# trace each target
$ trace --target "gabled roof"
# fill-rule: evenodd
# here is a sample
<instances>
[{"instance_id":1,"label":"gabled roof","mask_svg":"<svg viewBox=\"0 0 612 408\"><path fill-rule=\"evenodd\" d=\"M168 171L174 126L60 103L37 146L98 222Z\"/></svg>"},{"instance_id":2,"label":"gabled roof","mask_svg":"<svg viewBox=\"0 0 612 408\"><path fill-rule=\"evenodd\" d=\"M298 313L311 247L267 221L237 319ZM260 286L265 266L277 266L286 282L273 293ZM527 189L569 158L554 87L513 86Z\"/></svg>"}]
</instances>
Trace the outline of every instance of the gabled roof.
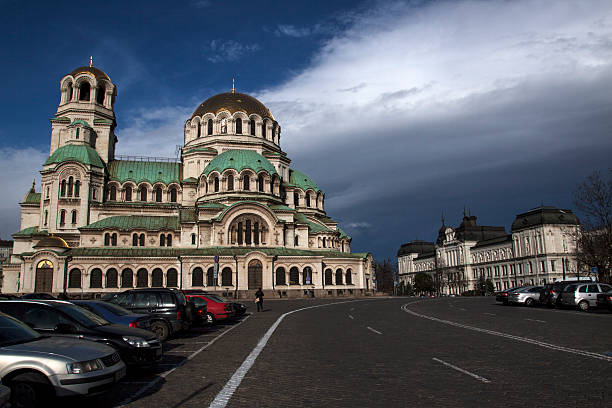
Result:
<instances>
[{"instance_id":1,"label":"gabled roof","mask_svg":"<svg viewBox=\"0 0 612 408\"><path fill-rule=\"evenodd\" d=\"M238 149L234 149L222 153L214 158L205 168L203 172L207 176L214 171L221 173L227 169L232 169L240 172L245 169L249 169L257 173L263 170L272 175L278 174L275 167L263 156L256 152L251 150Z\"/></svg>"},{"instance_id":2,"label":"gabled roof","mask_svg":"<svg viewBox=\"0 0 612 408\"><path fill-rule=\"evenodd\" d=\"M104 168L104 164L95 149L85 144L69 144L56 149L53 153L46 161L43 165L48 165L71 161L75 161L87 165L96 166L94 167Z\"/></svg>"},{"instance_id":3,"label":"gabled roof","mask_svg":"<svg viewBox=\"0 0 612 408\"><path fill-rule=\"evenodd\" d=\"M137 184L145 181L153 184L157 182L161 182L167 185L173 182L180 183L181 163L173 162L144 161L114 160L108 164L108 170L110 179L122 183L126 181L131 181Z\"/></svg>"},{"instance_id":4,"label":"gabled roof","mask_svg":"<svg viewBox=\"0 0 612 408\"><path fill-rule=\"evenodd\" d=\"M178 230L180 229L178 217L151 216L112 216L79 228L82 231L93 230L116 229L121 231L142 230L152 231L171 230Z\"/></svg>"}]
</instances>

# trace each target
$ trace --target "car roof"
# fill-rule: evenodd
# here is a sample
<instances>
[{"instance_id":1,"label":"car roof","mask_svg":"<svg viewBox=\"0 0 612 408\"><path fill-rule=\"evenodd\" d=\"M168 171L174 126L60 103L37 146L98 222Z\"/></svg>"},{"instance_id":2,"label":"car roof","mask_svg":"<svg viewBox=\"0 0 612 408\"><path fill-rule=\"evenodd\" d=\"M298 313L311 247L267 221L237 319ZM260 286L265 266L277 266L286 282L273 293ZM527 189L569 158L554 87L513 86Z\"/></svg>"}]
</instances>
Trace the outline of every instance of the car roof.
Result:
<instances>
[{"instance_id":1,"label":"car roof","mask_svg":"<svg viewBox=\"0 0 612 408\"><path fill-rule=\"evenodd\" d=\"M38 304L43 304L52 306L63 305L61 304L68 305L75 305L69 301L59 300L37 299L9 299L11 300L6 300L2 302L4 303L15 302L19 303Z\"/></svg>"}]
</instances>

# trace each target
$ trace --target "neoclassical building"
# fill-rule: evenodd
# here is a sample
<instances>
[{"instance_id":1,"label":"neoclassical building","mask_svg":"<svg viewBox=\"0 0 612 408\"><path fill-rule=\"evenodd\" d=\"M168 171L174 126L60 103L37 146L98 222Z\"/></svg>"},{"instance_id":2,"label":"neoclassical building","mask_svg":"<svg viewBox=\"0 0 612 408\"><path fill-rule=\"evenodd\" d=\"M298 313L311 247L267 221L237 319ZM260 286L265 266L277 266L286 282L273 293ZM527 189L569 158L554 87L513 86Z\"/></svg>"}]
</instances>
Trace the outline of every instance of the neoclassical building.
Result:
<instances>
[{"instance_id":1,"label":"neoclassical building","mask_svg":"<svg viewBox=\"0 0 612 408\"><path fill-rule=\"evenodd\" d=\"M106 73L90 65L75 69L60 80L60 103L51 123L50 157L42 164L40 192L33 185L21 202L21 230L13 235L14 247L11 263L4 266L2 291L6 293L43 292L78 294L98 294L135 287L171 287L216 290L229 296L245 296L261 287L272 296L332 296L364 293L371 285L371 254L351 252L351 239L325 211L325 193L305 174L290 167L291 161L280 145L281 127L272 114L260 101L248 95L233 91L212 96L199 105L186 121L180 159L117 156L115 152L117 141L114 108L117 92L115 85Z\"/></svg>"},{"instance_id":2,"label":"neoclassical building","mask_svg":"<svg viewBox=\"0 0 612 408\"><path fill-rule=\"evenodd\" d=\"M576 251L575 240L580 227L579 219L570 211L547 206L541 206L516 216L511 228L511 233L507 234L504 227L477 225L475 216L465 215L459 227L446 226L443 219L436 242L414 241L402 245L398 251L398 273L400 281L413 284L417 273L424 272L430 275L440 286L442 293L457 294L476 288L476 284L481 276L492 281L496 290L502 290L521 285L539 285L568 277L574 277L577 273Z\"/></svg>"}]
</instances>

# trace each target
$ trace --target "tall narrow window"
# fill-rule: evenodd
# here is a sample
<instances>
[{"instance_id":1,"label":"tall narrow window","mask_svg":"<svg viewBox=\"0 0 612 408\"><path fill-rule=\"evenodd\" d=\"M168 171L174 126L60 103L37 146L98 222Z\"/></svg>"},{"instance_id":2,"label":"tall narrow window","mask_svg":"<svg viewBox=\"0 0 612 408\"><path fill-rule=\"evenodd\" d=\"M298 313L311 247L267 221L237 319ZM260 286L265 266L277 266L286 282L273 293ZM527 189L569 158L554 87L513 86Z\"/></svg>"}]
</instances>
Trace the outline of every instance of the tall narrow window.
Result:
<instances>
[{"instance_id":1,"label":"tall narrow window","mask_svg":"<svg viewBox=\"0 0 612 408\"><path fill-rule=\"evenodd\" d=\"M110 187L109 200L114 201L116 201L116 198L117 190L115 185L111 185Z\"/></svg>"},{"instance_id":2,"label":"tall narrow window","mask_svg":"<svg viewBox=\"0 0 612 408\"><path fill-rule=\"evenodd\" d=\"M170 201L174 203L178 202L177 201L177 190L176 188L172 188L170 191Z\"/></svg>"},{"instance_id":3,"label":"tall narrow window","mask_svg":"<svg viewBox=\"0 0 612 408\"><path fill-rule=\"evenodd\" d=\"M226 134L227 132L227 118L222 118L220 122L220 131L222 134Z\"/></svg>"},{"instance_id":4,"label":"tall narrow window","mask_svg":"<svg viewBox=\"0 0 612 408\"><path fill-rule=\"evenodd\" d=\"M254 223L254 227L253 240L255 245L258 245L259 243L259 223L257 222Z\"/></svg>"},{"instance_id":5,"label":"tall narrow window","mask_svg":"<svg viewBox=\"0 0 612 408\"><path fill-rule=\"evenodd\" d=\"M45 210L44 217L44 225L46 226L48 222L48 212L49 211Z\"/></svg>"},{"instance_id":6,"label":"tall narrow window","mask_svg":"<svg viewBox=\"0 0 612 408\"><path fill-rule=\"evenodd\" d=\"M157 186L155 190L155 201L157 202L161 202L162 200L162 191L161 187Z\"/></svg>"},{"instance_id":7,"label":"tall narrow window","mask_svg":"<svg viewBox=\"0 0 612 408\"><path fill-rule=\"evenodd\" d=\"M250 245L251 243L251 233L252 231L251 226L251 222L250 220L246 220L245 225L245 243L246 245Z\"/></svg>"},{"instance_id":8,"label":"tall narrow window","mask_svg":"<svg viewBox=\"0 0 612 408\"><path fill-rule=\"evenodd\" d=\"M102 104L104 103L105 95L105 89L104 85L100 85L96 90L96 101L98 104Z\"/></svg>"},{"instance_id":9,"label":"tall narrow window","mask_svg":"<svg viewBox=\"0 0 612 408\"><path fill-rule=\"evenodd\" d=\"M141 246L145 246L145 236L144 234L140 234L139 239L139 245Z\"/></svg>"},{"instance_id":10,"label":"tall narrow window","mask_svg":"<svg viewBox=\"0 0 612 408\"><path fill-rule=\"evenodd\" d=\"M60 195L61 197L65 197L66 195L66 180L62 180L60 188Z\"/></svg>"},{"instance_id":11,"label":"tall narrow window","mask_svg":"<svg viewBox=\"0 0 612 408\"><path fill-rule=\"evenodd\" d=\"M260 174L258 177L258 188L259 192L263 192L264 190L264 180L263 175Z\"/></svg>"},{"instance_id":12,"label":"tall narrow window","mask_svg":"<svg viewBox=\"0 0 612 408\"><path fill-rule=\"evenodd\" d=\"M80 128L77 127L76 130L75 135L76 137L74 138L79 139L80 133Z\"/></svg>"},{"instance_id":13,"label":"tall narrow window","mask_svg":"<svg viewBox=\"0 0 612 408\"><path fill-rule=\"evenodd\" d=\"M171 247L172 245L172 235L170 234L168 234L166 240L166 246Z\"/></svg>"},{"instance_id":14,"label":"tall narrow window","mask_svg":"<svg viewBox=\"0 0 612 408\"><path fill-rule=\"evenodd\" d=\"M250 134L254 136L255 134L255 121L256 120L252 119L250 121Z\"/></svg>"},{"instance_id":15,"label":"tall narrow window","mask_svg":"<svg viewBox=\"0 0 612 408\"><path fill-rule=\"evenodd\" d=\"M237 240L239 245L242 245L243 243L243 226L242 222L239 222L238 225L238 235Z\"/></svg>"},{"instance_id":16,"label":"tall narrow window","mask_svg":"<svg viewBox=\"0 0 612 408\"><path fill-rule=\"evenodd\" d=\"M63 226L65 223L66 212L65 210L61 210L60 215L60 226Z\"/></svg>"},{"instance_id":17,"label":"tall narrow window","mask_svg":"<svg viewBox=\"0 0 612 408\"><path fill-rule=\"evenodd\" d=\"M139 190L140 197L140 201L146 202L147 200L147 190L145 186L141 186Z\"/></svg>"},{"instance_id":18,"label":"tall narrow window","mask_svg":"<svg viewBox=\"0 0 612 408\"><path fill-rule=\"evenodd\" d=\"M229 191L233 191L234 189L234 178L232 174L229 174L227 178L227 188Z\"/></svg>"},{"instance_id":19,"label":"tall narrow window","mask_svg":"<svg viewBox=\"0 0 612 408\"><path fill-rule=\"evenodd\" d=\"M110 246L110 235L109 233L105 233L104 236L104 246Z\"/></svg>"},{"instance_id":20,"label":"tall narrow window","mask_svg":"<svg viewBox=\"0 0 612 408\"><path fill-rule=\"evenodd\" d=\"M125 189L125 201L132 201L132 187L130 186L126 186Z\"/></svg>"},{"instance_id":21,"label":"tall narrow window","mask_svg":"<svg viewBox=\"0 0 612 408\"><path fill-rule=\"evenodd\" d=\"M310 193L307 193L305 198L306 200L306 206L309 207L311 206L311 200Z\"/></svg>"},{"instance_id":22,"label":"tall narrow window","mask_svg":"<svg viewBox=\"0 0 612 408\"><path fill-rule=\"evenodd\" d=\"M296 208L299 204L299 194L296 190L293 195L294 195L294 204Z\"/></svg>"},{"instance_id":23,"label":"tall narrow window","mask_svg":"<svg viewBox=\"0 0 612 408\"><path fill-rule=\"evenodd\" d=\"M138 234L134 233L132 239L132 246L138 246Z\"/></svg>"},{"instance_id":24,"label":"tall narrow window","mask_svg":"<svg viewBox=\"0 0 612 408\"><path fill-rule=\"evenodd\" d=\"M72 176L71 175L68 179L68 188L67 195L68 197L72 197L73 193L73 186L74 180Z\"/></svg>"},{"instance_id":25,"label":"tall narrow window","mask_svg":"<svg viewBox=\"0 0 612 408\"><path fill-rule=\"evenodd\" d=\"M46 198L49 199L50 193L50 189L48 186L46 189Z\"/></svg>"},{"instance_id":26,"label":"tall narrow window","mask_svg":"<svg viewBox=\"0 0 612 408\"><path fill-rule=\"evenodd\" d=\"M111 236L111 246L117 246L117 233L113 233Z\"/></svg>"},{"instance_id":27,"label":"tall narrow window","mask_svg":"<svg viewBox=\"0 0 612 408\"><path fill-rule=\"evenodd\" d=\"M261 130L261 134L262 138L266 139L267 138L266 131L266 122L265 119L262 123Z\"/></svg>"},{"instance_id":28,"label":"tall narrow window","mask_svg":"<svg viewBox=\"0 0 612 408\"><path fill-rule=\"evenodd\" d=\"M213 123L212 119L208 119L207 126L207 133L208 135L212 135L213 133Z\"/></svg>"},{"instance_id":29,"label":"tall narrow window","mask_svg":"<svg viewBox=\"0 0 612 408\"><path fill-rule=\"evenodd\" d=\"M73 210L71 214L71 222L72 224L76 224L77 220L77 211L75 210Z\"/></svg>"},{"instance_id":30,"label":"tall narrow window","mask_svg":"<svg viewBox=\"0 0 612 408\"><path fill-rule=\"evenodd\" d=\"M297 234L294 239L294 244L295 246L299 246L299 237Z\"/></svg>"},{"instance_id":31,"label":"tall narrow window","mask_svg":"<svg viewBox=\"0 0 612 408\"><path fill-rule=\"evenodd\" d=\"M237 118L236 121L236 134L242 134L242 120L241 118Z\"/></svg>"},{"instance_id":32,"label":"tall narrow window","mask_svg":"<svg viewBox=\"0 0 612 408\"><path fill-rule=\"evenodd\" d=\"M76 198L80 197L80 181L78 180L75 181L74 193L74 197L76 197Z\"/></svg>"},{"instance_id":33,"label":"tall narrow window","mask_svg":"<svg viewBox=\"0 0 612 408\"><path fill-rule=\"evenodd\" d=\"M194 233L191 234L191 239L192 245L195 245L196 243L196 234Z\"/></svg>"},{"instance_id":34,"label":"tall narrow window","mask_svg":"<svg viewBox=\"0 0 612 408\"><path fill-rule=\"evenodd\" d=\"M197 136L198 138L201 137L201 122L198 121L197 126Z\"/></svg>"},{"instance_id":35,"label":"tall narrow window","mask_svg":"<svg viewBox=\"0 0 612 408\"><path fill-rule=\"evenodd\" d=\"M219 179L220 178L216 177L214 179L214 192L219 192Z\"/></svg>"},{"instance_id":36,"label":"tall narrow window","mask_svg":"<svg viewBox=\"0 0 612 408\"><path fill-rule=\"evenodd\" d=\"M67 86L67 97L66 102L68 102L72 101L73 95L73 88L72 83L69 83Z\"/></svg>"},{"instance_id":37,"label":"tall narrow window","mask_svg":"<svg viewBox=\"0 0 612 408\"><path fill-rule=\"evenodd\" d=\"M243 186L243 190L249 191L250 189L250 177L247 173L244 177Z\"/></svg>"},{"instance_id":38,"label":"tall narrow window","mask_svg":"<svg viewBox=\"0 0 612 408\"><path fill-rule=\"evenodd\" d=\"M90 99L90 86L88 82L84 82L80 84L79 100L82 101L89 101Z\"/></svg>"},{"instance_id":39,"label":"tall narrow window","mask_svg":"<svg viewBox=\"0 0 612 408\"><path fill-rule=\"evenodd\" d=\"M162 234L160 236L160 245L161 247L165 246L165 236L166 235Z\"/></svg>"}]
</instances>

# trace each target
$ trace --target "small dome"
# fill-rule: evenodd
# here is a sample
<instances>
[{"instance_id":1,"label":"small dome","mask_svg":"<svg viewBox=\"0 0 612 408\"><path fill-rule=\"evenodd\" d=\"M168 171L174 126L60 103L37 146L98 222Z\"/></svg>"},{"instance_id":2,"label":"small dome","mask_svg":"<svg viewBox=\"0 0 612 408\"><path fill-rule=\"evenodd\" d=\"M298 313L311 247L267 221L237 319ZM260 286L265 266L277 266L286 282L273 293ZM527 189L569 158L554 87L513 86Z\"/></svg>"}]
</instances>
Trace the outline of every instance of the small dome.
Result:
<instances>
[{"instance_id":1,"label":"small dome","mask_svg":"<svg viewBox=\"0 0 612 408\"><path fill-rule=\"evenodd\" d=\"M105 79L110 81L110 79L106 73L99 69L95 67L91 66L85 66L77 68L70 73L71 76L75 77L83 73L87 74L96 78L97 79Z\"/></svg>"},{"instance_id":2,"label":"small dome","mask_svg":"<svg viewBox=\"0 0 612 408\"><path fill-rule=\"evenodd\" d=\"M245 169L249 169L257 173L264 170L271 175L277 174L276 170L272 164L264 157L255 151L238 149L234 149L222 153L214 158L205 168L203 172L207 176L214 171L221 173L227 169L233 169L239 172Z\"/></svg>"},{"instance_id":3,"label":"small dome","mask_svg":"<svg viewBox=\"0 0 612 408\"><path fill-rule=\"evenodd\" d=\"M226 110L233 114L236 112L243 112L248 115L253 114L257 114L263 118L267 117L274 120L274 118L270 111L259 101L255 98L246 94L234 92L228 92L213 96L204 101L194 112L191 118L209 113L216 114L222 110Z\"/></svg>"},{"instance_id":4,"label":"small dome","mask_svg":"<svg viewBox=\"0 0 612 408\"><path fill-rule=\"evenodd\" d=\"M313 180L305 174L299 171L290 168L290 183L304 190L312 189L316 192L322 191Z\"/></svg>"},{"instance_id":5,"label":"small dome","mask_svg":"<svg viewBox=\"0 0 612 408\"><path fill-rule=\"evenodd\" d=\"M59 237L51 235L52 236L45 237L40 240L35 246L34 244L34 248L69 248L68 243L67 245L66 241Z\"/></svg>"},{"instance_id":6,"label":"small dome","mask_svg":"<svg viewBox=\"0 0 612 408\"><path fill-rule=\"evenodd\" d=\"M96 150L87 145L81 144L68 144L56 149L50 157L46 161L43 165L55 164L70 161L75 161L83 164L90 165L102 168L105 166L104 165Z\"/></svg>"}]
</instances>

